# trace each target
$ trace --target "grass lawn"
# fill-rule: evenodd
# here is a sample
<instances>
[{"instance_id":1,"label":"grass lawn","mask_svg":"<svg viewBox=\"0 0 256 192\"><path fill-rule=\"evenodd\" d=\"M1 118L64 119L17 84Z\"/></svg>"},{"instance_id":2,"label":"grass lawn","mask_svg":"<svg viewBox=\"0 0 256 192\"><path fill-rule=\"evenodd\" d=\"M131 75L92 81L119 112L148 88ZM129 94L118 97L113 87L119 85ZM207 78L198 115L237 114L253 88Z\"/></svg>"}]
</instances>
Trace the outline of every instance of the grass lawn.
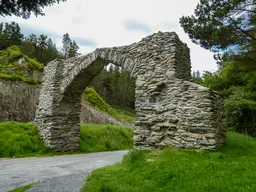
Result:
<instances>
[{"instance_id":1,"label":"grass lawn","mask_svg":"<svg viewBox=\"0 0 256 192\"><path fill-rule=\"evenodd\" d=\"M168 149L157 151L151 153L147 152L132 150L124 159L121 163L109 166L93 171L89 177L84 188L85 192L231 192L256 192L256 140L250 137L235 133L229 132L227 142L225 147L215 152L207 151Z\"/></svg>"},{"instance_id":2,"label":"grass lawn","mask_svg":"<svg viewBox=\"0 0 256 192\"><path fill-rule=\"evenodd\" d=\"M11 157L42 156L46 156L62 154L80 153L95 152L104 151L119 150L128 149L132 148L133 144L133 131L134 130L119 126L107 125L81 125L80 134L81 137L80 142L80 150L72 152L64 153L60 153L52 152L44 146L39 136L36 128L33 123L4 122L6 123L0 123L0 157Z\"/></svg>"}]
</instances>

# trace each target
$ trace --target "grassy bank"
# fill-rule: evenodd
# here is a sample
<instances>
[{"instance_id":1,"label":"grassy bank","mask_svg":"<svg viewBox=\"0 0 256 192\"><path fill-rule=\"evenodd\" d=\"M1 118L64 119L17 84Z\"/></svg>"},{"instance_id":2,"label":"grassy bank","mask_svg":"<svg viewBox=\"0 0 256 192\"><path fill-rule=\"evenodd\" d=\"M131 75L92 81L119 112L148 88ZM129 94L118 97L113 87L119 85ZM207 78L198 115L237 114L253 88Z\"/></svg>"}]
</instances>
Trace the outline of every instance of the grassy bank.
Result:
<instances>
[{"instance_id":1,"label":"grassy bank","mask_svg":"<svg viewBox=\"0 0 256 192\"><path fill-rule=\"evenodd\" d=\"M30 184L28 185L24 185L26 186L19 187L8 192L24 192L33 187L34 184Z\"/></svg>"},{"instance_id":2,"label":"grassy bank","mask_svg":"<svg viewBox=\"0 0 256 192\"><path fill-rule=\"evenodd\" d=\"M108 114L118 120L121 120L129 122L134 122L136 119L135 111L122 109L116 109L111 106L103 100L97 92L92 88L89 87L84 91L83 96L83 100L82 98L83 103L91 105L96 109L104 112Z\"/></svg>"},{"instance_id":3,"label":"grassy bank","mask_svg":"<svg viewBox=\"0 0 256 192\"><path fill-rule=\"evenodd\" d=\"M139 151L131 151L124 159L122 163L117 164L93 171L91 176L89 176L84 191L89 192L140 192L165 192L169 191L174 192L201 192L205 191L210 192L245 192L256 191L256 169L255 165L256 159L256 143L255 139L236 133L229 133L226 146L218 151L215 152L205 151L167 149L151 153Z\"/></svg>"},{"instance_id":4,"label":"grassy bank","mask_svg":"<svg viewBox=\"0 0 256 192\"><path fill-rule=\"evenodd\" d=\"M13 157L40 156L49 155L64 154L62 153L56 153L52 152L44 146L39 136L36 128L33 123L6 122L7 123L0 123L0 157ZM75 151L72 153L82 153L104 151L119 150L126 149L130 149L133 145L132 136L133 138L133 130L124 127L109 125L81 125L80 134L81 137L80 142L80 151Z\"/></svg>"},{"instance_id":5,"label":"grassy bank","mask_svg":"<svg viewBox=\"0 0 256 192\"><path fill-rule=\"evenodd\" d=\"M112 125L106 125L86 124L81 126L80 152L88 152L105 151L120 150L125 149L129 149L133 147L133 130L118 126Z\"/></svg>"},{"instance_id":6,"label":"grassy bank","mask_svg":"<svg viewBox=\"0 0 256 192\"><path fill-rule=\"evenodd\" d=\"M21 53L20 48L17 46L12 46L4 50L0 51L0 79L10 80L15 81L23 81L30 84L40 84L41 80L37 78L27 76L27 75L22 73L23 70L26 70L28 72L40 71L41 72L43 71L44 65L40 63L35 59L30 58L25 55ZM19 59L23 59L27 64L27 66L25 66L19 63Z\"/></svg>"}]
</instances>

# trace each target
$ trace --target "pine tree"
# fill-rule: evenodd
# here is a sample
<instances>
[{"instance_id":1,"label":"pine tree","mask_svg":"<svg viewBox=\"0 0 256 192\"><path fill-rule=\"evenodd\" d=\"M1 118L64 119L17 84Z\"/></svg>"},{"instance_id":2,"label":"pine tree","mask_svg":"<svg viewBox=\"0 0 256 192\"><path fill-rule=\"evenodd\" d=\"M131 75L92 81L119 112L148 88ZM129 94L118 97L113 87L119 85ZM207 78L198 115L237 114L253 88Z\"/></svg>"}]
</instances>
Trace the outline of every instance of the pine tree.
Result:
<instances>
[{"instance_id":1,"label":"pine tree","mask_svg":"<svg viewBox=\"0 0 256 192\"><path fill-rule=\"evenodd\" d=\"M42 10L42 8L49 6L51 6L56 3L58 3L61 1L67 1L65 0L21 0L1 0L0 3L0 15L3 16L9 16L14 15L19 17L23 17L24 19L28 19L31 15L31 13L34 13L36 16L41 15L41 16L45 15Z\"/></svg>"},{"instance_id":2,"label":"pine tree","mask_svg":"<svg viewBox=\"0 0 256 192\"><path fill-rule=\"evenodd\" d=\"M67 33L63 35L63 39L62 41L63 45L62 52L63 50L63 54L65 58L78 56L79 55L78 51L79 47L75 41L71 39L68 33Z\"/></svg>"},{"instance_id":3,"label":"pine tree","mask_svg":"<svg viewBox=\"0 0 256 192\"><path fill-rule=\"evenodd\" d=\"M68 33L67 33L63 35L63 41L62 39L63 47L62 49L64 57L67 58L69 56L69 52L71 43L71 40Z\"/></svg>"},{"instance_id":4,"label":"pine tree","mask_svg":"<svg viewBox=\"0 0 256 192\"><path fill-rule=\"evenodd\" d=\"M24 37L18 24L14 22L9 23L11 24L7 23L4 23L6 24L1 23L0 28L0 50L6 49L8 47L12 45L20 45Z\"/></svg>"},{"instance_id":5,"label":"pine tree","mask_svg":"<svg viewBox=\"0 0 256 192\"><path fill-rule=\"evenodd\" d=\"M197 6L192 16L183 16L180 20L181 25L186 33L187 33L193 42L200 45L205 48L215 51L219 51L220 49L224 49L232 45L233 46L235 45L242 46L246 44L252 40L256 40L255 26L256 12L256 1L252 0L200 0L200 2Z\"/></svg>"},{"instance_id":6,"label":"pine tree","mask_svg":"<svg viewBox=\"0 0 256 192\"><path fill-rule=\"evenodd\" d=\"M78 51L79 49L79 47L75 41L74 40L70 42L70 44L68 52L68 57L74 57L79 55Z\"/></svg>"}]
</instances>

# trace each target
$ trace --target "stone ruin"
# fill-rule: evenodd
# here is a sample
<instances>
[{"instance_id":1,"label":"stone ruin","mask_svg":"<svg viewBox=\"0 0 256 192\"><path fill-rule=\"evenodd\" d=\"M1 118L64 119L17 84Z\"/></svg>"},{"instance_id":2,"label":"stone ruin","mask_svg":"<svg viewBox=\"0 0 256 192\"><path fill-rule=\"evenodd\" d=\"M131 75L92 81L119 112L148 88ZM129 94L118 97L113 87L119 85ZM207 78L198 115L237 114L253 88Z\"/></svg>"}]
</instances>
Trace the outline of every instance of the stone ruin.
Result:
<instances>
[{"instance_id":1,"label":"stone ruin","mask_svg":"<svg viewBox=\"0 0 256 192\"><path fill-rule=\"evenodd\" d=\"M39 103L36 114L35 122L42 138L46 146L55 151L62 151L75 150L79 148L80 132L80 123L79 118L81 107L81 97L84 90L92 80L103 68L107 64L112 63L121 67L136 79L135 98L135 103L136 117L134 141L136 148L141 149L153 149L165 146L173 146L179 148L208 149L214 149L219 147L224 144L226 128L223 122L223 101L221 95L209 89L190 82L191 74L190 51L186 44L182 43L176 33L172 32L159 32L142 39L140 42L126 46L96 49L95 51L87 55L64 60L60 59L56 59L48 64L44 71L43 83L40 92Z\"/></svg>"}]
</instances>

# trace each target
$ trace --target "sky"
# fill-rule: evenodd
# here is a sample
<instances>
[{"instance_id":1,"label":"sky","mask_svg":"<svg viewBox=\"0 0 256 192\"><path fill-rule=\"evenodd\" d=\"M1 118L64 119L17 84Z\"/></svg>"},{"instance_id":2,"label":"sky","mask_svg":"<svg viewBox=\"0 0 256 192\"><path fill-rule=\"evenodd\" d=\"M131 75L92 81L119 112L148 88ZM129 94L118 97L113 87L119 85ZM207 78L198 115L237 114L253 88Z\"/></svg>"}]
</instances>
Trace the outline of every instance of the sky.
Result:
<instances>
[{"instance_id":1,"label":"sky","mask_svg":"<svg viewBox=\"0 0 256 192\"><path fill-rule=\"evenodd\" d=\"M80 47L79 53L86 54L91 52L98 48L128 45L141 40L142 38L157 32L175 31L179 36L181 40L187 44L191 52L191 58L192 70L198 70L202 72L206 70L211 71L215 71L217 66L212 53L191 42L187 34L185 34L179 23L179 17L192 15L195 8L199 0L130 0L126 1L122 0L68 0L65 2L44 8L45 16L40 16L36 17L33 15L27 20L13 16L4 17L0 17L0 22L8 22L13 21L18 22L22 30L23 34L28 35L32 33L39 35L44 34L48 35L56 44L59 49L62 47L62 37L64 33L69 33L70 37L76 41Z\"/></svg>"}]
</instances>

